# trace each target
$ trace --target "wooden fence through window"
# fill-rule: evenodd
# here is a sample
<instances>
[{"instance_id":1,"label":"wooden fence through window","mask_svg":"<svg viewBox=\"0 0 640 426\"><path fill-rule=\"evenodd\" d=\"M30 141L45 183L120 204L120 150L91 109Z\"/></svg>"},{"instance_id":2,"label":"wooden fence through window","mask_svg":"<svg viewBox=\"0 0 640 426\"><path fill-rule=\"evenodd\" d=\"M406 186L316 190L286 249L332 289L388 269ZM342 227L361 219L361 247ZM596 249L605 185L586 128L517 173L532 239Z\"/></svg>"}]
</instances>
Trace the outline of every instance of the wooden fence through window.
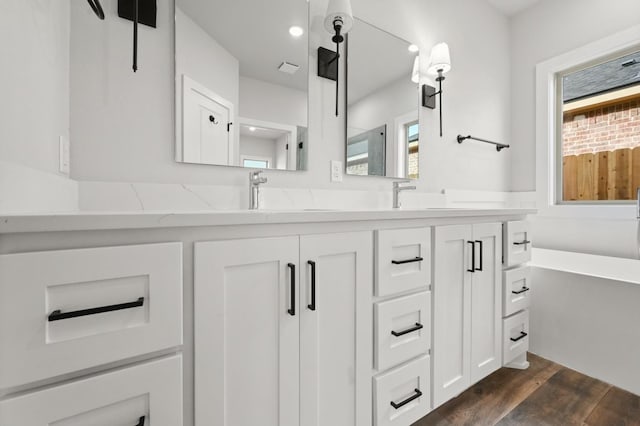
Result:
<instances>
[{"instance_id":1,"label":"wooden fence through window","mask_svg":"<svg viewBox=\"0 0 640 426\"><path fill-rule=\"evenodd\" d=\"M563 157L563 201L589 200L636 200L636 189L640 186L640 146L633 149L623 149Z\"/></svg>"}]
</instances>

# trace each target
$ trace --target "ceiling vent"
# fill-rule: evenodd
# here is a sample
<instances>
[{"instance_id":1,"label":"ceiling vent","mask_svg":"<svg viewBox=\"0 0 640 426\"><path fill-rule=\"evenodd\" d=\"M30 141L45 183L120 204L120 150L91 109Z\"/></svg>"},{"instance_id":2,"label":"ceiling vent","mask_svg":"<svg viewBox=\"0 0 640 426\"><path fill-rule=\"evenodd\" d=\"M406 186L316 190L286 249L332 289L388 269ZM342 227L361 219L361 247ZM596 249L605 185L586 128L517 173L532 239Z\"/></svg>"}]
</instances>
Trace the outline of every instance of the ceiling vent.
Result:
<instances>
[{"instance_id":1,"label":"ceiling vent","mask_svg":"<svg viewBox=\"0 0 640 426\"><path fill-rule=\"evenodd\" d=\"M279 66L278 70L281 72L288 74L294 74L298 71L300 67L299 66L285 61Z\"/></svg>"}]
</instances>

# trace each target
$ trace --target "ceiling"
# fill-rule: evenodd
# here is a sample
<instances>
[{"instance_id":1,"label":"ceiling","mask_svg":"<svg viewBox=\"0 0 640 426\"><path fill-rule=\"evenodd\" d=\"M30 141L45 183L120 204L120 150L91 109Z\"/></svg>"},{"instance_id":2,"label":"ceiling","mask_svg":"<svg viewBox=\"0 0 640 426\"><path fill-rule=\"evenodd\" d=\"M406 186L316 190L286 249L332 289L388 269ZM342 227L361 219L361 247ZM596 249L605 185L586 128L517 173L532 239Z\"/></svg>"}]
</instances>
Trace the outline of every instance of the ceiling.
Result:
<instances>
[{"instance_id":1,"label":"ceiling","mask_svg":"<svg viewBox=\"0 0 640 426\"><path fill-rule=\"evenodd\" d=\"M541 0L486 0L491 4L497 9L501 12L507 16L512 16L532 6Z\"/></svg>"},{"instance_id":2,"label":"ceiling","mask_svg":"<svg viewBox=\"0 0 640 426\"><path fill-rule=\"evenodd\" d=\"M252 0L176 0L176 5L199 26L235 57L240 61L240 75L300 90L307 92L308 80L308 5L305 0L282 0L274 1ZM300 69L294 75L284 74L277 69L283 61L299 65ZM294 38L289 33L289 28L294 25L301 27L306 31L302 37Z\"/></svg>"},{"instance_id":3,"label":"ceiling","mask_svg":"<svg viewBox=\"0 0 640 426\"><path fill-rule=\"evenodd\" d=\"M348 35L348 67L349 73L348 80L349 104L356 103L365 96L372 93L401 79L410 84L414 61L416 54L408 51L410 43L360 20L356 20L353 27Z\"/></svg>"}]
</instances>

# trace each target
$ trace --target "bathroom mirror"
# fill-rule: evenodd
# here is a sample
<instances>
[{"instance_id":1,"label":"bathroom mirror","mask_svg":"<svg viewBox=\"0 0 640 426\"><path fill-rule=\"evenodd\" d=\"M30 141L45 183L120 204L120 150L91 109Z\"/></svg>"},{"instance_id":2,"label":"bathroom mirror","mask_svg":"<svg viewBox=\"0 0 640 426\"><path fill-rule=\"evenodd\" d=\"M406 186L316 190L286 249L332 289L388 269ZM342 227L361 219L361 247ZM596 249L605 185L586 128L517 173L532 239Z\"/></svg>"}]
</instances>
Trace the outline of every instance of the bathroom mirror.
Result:
<instances>
[{"instance_id":1,"label":"bathroom mirror","mask_svg":"<svg viewBox=\"0 0 640 426\"><path fill-rule=\"evenodd\" d=\"M417 179L419 174L419 85L413 74L417 75L417 60L419 53L411 43L356 18L353 28L347 35L347 115L346 172L350 175L379 176Z\"/></svg>"},{"instance_id":2,"label":"bathroom mirror","mask_svg":"<svg viewBox=\"0 0 640 426\"><path fill-rule=\"evenodd\" d=\"M259 0L175 0L176 156L178 162L285 170L305 170L307 166L308 140L307 136L308 82L308 3L300 0L263 1Z\"/></svg>"}]
</instances>

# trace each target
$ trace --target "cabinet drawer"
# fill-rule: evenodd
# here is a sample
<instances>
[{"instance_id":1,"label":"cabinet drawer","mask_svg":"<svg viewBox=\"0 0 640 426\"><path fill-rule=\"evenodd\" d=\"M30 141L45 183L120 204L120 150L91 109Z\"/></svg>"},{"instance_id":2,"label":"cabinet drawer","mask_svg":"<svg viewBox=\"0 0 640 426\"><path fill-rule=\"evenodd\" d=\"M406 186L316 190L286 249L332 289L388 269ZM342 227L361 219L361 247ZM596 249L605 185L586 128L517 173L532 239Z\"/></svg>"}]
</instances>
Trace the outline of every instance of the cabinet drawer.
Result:
<instances>
[{"instance_id":1,"label":"cabinet drawer","mask_svg":"<svg viewBox=\"0 0 640 426\"><path fill-rule=\"evenodd\" d=\"M509 363L519 356L527 351L529 347L529 310L524 311L503 320L503 366Z\"/></svg>"},{"instance_id":2,"label":"cabinet drawer","mask_svg":"<svg viewBox=\"0 0 640 426\"><path fill-rule=\"evenodd\" d=\"M181 355L168 358L50 388L0 402L0 425L41 426L112 426L116 425L137 426L182 426L182 364Z\"/></svg>"},{"instance_id":3,"label":"cabinet drawer","mask_svg":"<svg viewBox=\"0 0 640 426\"><path fill-rule=\"evenodd\" d=\"M422 292L415 294L375 304L376 350L376 366L378 370L382 371L415 357L427 353L430 347L431 335L431 292Z\"/></svg>"},{"instance_id":4,"label":"cabinet drawer","mask_svg":"<svg viewBox=\"0 0 640 426\"><path fill-rule=\"evenodd\" d=\"M376 296L383 296L389 295L423 287L430 285L431 275L431 228L416 228L412 229L380 230L376 232Z\"/></svg>"},{"instance_id":5,"label":"cabinet drawer","mask_svg":"<svg viewBox=\"0 0 640 426\"><path fill-rule=\"evenodd\" d=\"M504 264L509 267L528 262L531 258L531 251L532 247L531 243L529 222L524 221L513 221L505 223L503 239L504 239L504 245L503 252L505 257Z\"/></svg>"},{"instance_id":6,"label":"cabinet drawer","mask_svg":"<svg viewBox=\"0 0 640 426\"><path fill-rule=\"evenodd\" d=\"M29 253L0 256L0 389L13 387L156 351L182 345L182 243L157 244Z\"/></svg>"},{"instance_id":7,"label":"cabinet drawer","mask_svg":"<svg viewBox=\"0 0 640 426\"><path fill-rule=\"evenodd\" d=\"M407 364L374 378L374 402L375 426L409 425L426 415L430 410L430 356L424 356Z\"/></svg>"},{"instance_id":8,"label":"cabinet drawer","mask_svg":"<svg viewBox=\"0 0 640 426\"><path fill-rule=\"evenodd\" d=\"M530 306L531 269L527 266L514 269L503 271L503 316L509 316Z\"/></svg>"}]
</instances>

